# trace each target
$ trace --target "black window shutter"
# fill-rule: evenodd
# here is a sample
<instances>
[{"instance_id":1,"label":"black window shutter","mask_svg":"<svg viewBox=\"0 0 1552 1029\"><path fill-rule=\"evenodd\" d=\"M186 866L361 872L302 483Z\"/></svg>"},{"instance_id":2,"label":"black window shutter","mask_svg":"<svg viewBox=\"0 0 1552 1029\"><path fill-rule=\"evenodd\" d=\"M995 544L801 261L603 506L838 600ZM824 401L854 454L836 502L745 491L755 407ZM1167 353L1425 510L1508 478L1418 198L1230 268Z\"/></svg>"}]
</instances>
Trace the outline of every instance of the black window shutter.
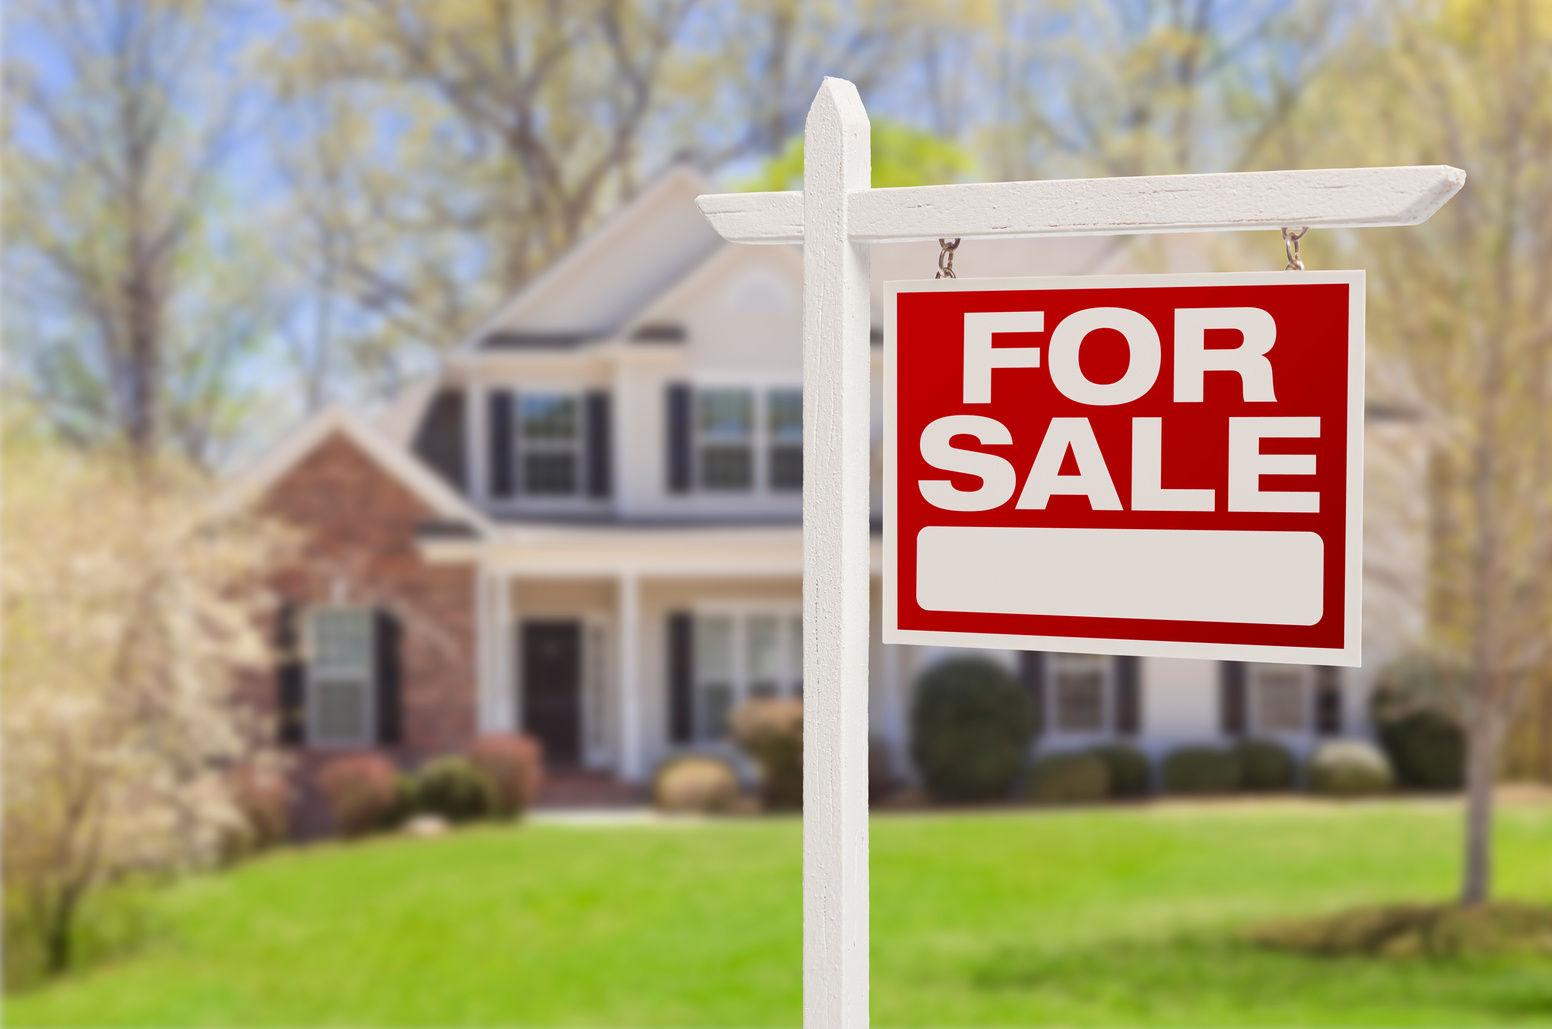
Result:
<instances>
[{"instance_id":1,"label":"black window shutter","mask_svg":"<svg viewBox=\"0 0 1552 1029\"><path fill-rule=\"evenodd\" d=\"M1244 735L1247 727L1247 666L1241 662L1220 662L1220 730L1227 735Z\"/></svg>"},{"instance_id":2,"label":"black window shutter","mask_svg":"<svg viewBox=\"0 0 1552 1029\"><path fill-rule=\"evenodd\" d=\"M305 743L306 712L305 707L305 668L299 646L299 607L289 603L282 603L277 612L275 637L277 688L278 742L282 745L299 746Z\"/></svg>"},{"instance_id":3,"label":"black window shutter","mask_svg":"<svg viewBox=\"0 0 1552 1029\"><path fill-rule=\"evenodd\" d=\"M672 743L689 743L693 737L694 712L693 699L693 618L688 612L673 612L668 617L668 641L670 706L669 719L669 736Z\"/></svg>"},{"instance_id":4,"label":"black window shutter","mask_svg":"<svg viewBox=\"0 0 1552 1029\"><path fill-rule=\"evenodd\" d=\"M1039 735L1044 727L1046 683L1046 655L1042 652L1025 651L1019 653L1019 678L1026 691L1029 701L1034 734Z\"/></svg>"},{"instance_id":5,"label":"black window shutter","mask_svg":"<svg viewBox=\"0 0 1552 1029\"><path fill-rule=\"evenodd\" d=\"M489 396L489 415L488 419L489 443L489 490L492 497L501 499L513 497L515 490L514 423L514 396L511 390L495 390Z\"/></svg>"},{"instance_id":6,"label":"black window shutter","mask_svg":"<svg viewBox=\"0 0 1552 1029\"><path fill-rule=\"evenodd\" d=\"M668 491L675 493L689 492L691 486L692 442L692 392L690 386L680 383L667 386L667 451Z\"/></svg>"},{"instance_id":7,"label":"black window shutter","mask_svg":"<svg viewBox=\"0 0 1552 1029\"><path fill-rule=\"evenodd\" d=\"M396 745L402 742L402 689L401 628L397 617L388 609L379 609L375 612L376 680L375 686L377 723L376 734L378 744L388 746Z\"/></svg>"},{"instance_id":8,"label":"black window shutter","mask_svg":"<svg viewBox=\"0 0 1552 1029\"><path fill-rule=\"evenodd\" d=\"M1315 675L1315 726L1318 733L1324 735L1337 735L1342 732L1343 724L1341 681L1340 669L1327 666L1319 666L1314 669Z\"/></svg>"},{"instance_id":9,"label":"black window shutter","mask_svg":"<svg viewBox=\"0 0 1552 1029\"><path fill-rule=\"evenodd\" d=\"M1140 658L1133 656L1119 656L1114 659L1114 731L1117 735L1134 736L1141 731L1141 673Z\"/></svg>"},{"instance_id":10,"label":"black window shutter","mask_svg":"<svg viewBox=\"0 0 1552 1029\"><path fill-rule=\"evenodd\" d=\"M588 392L585 397L585 441L587 468L587 495L597 498L606 498L611 494L612 484L611 447L611 417L610 396L606 391Z\"/></svg>"}]
</instances>

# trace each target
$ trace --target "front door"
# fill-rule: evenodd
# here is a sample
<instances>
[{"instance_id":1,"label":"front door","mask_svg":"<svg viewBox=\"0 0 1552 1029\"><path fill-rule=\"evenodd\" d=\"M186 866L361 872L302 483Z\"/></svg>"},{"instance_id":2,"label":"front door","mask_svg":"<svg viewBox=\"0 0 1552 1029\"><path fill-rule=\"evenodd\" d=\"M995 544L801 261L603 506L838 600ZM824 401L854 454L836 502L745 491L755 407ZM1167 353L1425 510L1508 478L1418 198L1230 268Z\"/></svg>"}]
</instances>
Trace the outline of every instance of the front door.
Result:
<instances>
[{"instance_id":1,"label":"front door","mask_svg":"<svg viewBox=\"0 0 1552 1029\"><path fill-rule=\"evenodd\" d=\"M552 764L576 764L580 757L581 721L580 687L581 683L581 624L574 620L524 620L521 629L523 708L526 731L542 742L546 762Z\"/></svg>"}]
</instances>

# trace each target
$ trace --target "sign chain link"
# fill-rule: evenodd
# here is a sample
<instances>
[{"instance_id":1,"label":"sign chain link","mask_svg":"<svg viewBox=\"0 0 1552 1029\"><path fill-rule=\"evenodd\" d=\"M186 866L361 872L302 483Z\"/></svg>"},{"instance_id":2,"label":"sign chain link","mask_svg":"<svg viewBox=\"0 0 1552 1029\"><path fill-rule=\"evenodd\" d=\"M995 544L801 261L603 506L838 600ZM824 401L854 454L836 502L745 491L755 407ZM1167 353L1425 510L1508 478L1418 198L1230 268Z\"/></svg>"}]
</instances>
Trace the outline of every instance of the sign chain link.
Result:
<instances>
[{"instance_id":1,"label":"sign chain link","mask_svg":"<svg viewBox=\"0 0 1552 1029\"><path fill-rule=\"evenodd\" d=\"M1288 227L1284 227L1281 231L1288 263L1285 265L1285 270L1305 271L1305 265L1300 253L1300 242L1308 232L1308 227L1299 228L1296 232Z\"/></svg>"},{"instance_id":2,"label":"sign chain link","mask_svg":"<svg viewBox=\"0 0 1552 1029\"><path fill-rule=\"evenodd\" d=\"M954 254L961 242L961 238L956 238L951 242L941 237L939 241L941 249L938 258L938 271L934 279L940 279L944 278L953 279L957 278L953 268L953 262Z\"/></svg>"}]
</instances>

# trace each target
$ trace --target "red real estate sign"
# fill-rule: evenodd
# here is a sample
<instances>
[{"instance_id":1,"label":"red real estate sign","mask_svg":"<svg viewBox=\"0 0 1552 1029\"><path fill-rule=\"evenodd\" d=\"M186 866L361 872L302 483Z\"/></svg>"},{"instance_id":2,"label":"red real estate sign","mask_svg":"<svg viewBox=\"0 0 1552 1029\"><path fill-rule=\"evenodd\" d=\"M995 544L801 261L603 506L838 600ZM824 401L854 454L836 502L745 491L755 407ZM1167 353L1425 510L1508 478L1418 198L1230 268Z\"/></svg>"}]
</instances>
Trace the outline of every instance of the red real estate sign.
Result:
<instances>
[{"instance_id":1,"label":"red real estate sign","mask_svg":"<svg viewBox=\"0 0 1552 1029\"><path fill-rule=\"evenodd\" d=\"M923 281L887 283L885 309L884 642L1359 665L1360 655L1364 277L1362 271Z\"/></svg>"}]
</instances>

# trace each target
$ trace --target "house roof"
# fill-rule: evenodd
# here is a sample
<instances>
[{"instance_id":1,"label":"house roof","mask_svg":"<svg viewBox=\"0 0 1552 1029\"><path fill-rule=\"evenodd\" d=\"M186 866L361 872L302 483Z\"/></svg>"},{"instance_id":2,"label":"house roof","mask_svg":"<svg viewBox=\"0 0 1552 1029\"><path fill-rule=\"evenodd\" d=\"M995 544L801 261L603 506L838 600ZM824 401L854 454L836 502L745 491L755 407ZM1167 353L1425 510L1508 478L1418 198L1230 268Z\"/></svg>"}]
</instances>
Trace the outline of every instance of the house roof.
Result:
<instances>
[{"instance_id":1,"label":"house roof","mask_svg":"<svg viewBox=\"0 0 1552 1029\"><path fill-rule=\"evenodd\" d=\"M315 414L259 459L255 464L229 482L217 501L218 508L231 509L253 503L327 440L339 434L354 444L382 469L431 508L440 523L466 525L478 538L489 536L493 528L486 517L463 498L401 444L389 438L343 407L334 406Z\"/></svg>"},{"instance_id":2,"label":"house roof","mask_svg":"<svg viewBox=\"0 0 1552 1029\"><path fill-rule=\"evenodd\" d=\"M709 183L688 167L672 167L532 281L459 343L457 349L567 349L616 334L625 323L724 243L694 205L694 198L710 189Z\"/></svg>"}]
</instances>

